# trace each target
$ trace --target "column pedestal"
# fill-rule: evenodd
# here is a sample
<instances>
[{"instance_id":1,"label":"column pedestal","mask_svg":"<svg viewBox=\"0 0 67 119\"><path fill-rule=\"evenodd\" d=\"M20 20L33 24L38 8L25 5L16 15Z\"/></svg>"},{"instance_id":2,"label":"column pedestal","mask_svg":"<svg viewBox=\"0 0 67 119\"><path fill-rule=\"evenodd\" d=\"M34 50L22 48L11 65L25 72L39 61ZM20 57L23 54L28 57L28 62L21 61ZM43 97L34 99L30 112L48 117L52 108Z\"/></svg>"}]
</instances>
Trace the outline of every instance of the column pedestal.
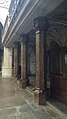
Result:
<instances>
[{"instance_id":1,"label":"column pedestal","mask_svg":"<svg viewBox=\"0 0 67 119\"><path fill-rule=\"evenodd\" d=\"M35 89L34 94L34 100L37 104L42 105L46 104L46 92L42 91L44 90Z\"/></svg>"}]
</instances>

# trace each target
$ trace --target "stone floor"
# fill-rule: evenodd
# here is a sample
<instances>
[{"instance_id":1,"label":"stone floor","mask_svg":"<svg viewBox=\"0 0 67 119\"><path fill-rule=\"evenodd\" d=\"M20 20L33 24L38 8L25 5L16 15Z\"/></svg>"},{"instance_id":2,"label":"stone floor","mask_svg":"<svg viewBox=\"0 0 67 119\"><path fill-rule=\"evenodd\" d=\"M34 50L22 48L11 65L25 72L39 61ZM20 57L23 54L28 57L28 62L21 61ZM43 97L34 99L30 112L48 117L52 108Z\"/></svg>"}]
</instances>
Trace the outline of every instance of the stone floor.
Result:
<instances>
[{"instance_id":1,"label":"stone floor","mask_svg":"<svg viewBox=\"0 0 67 119\"><path fill-rule=\"evenodd\" d=\"M40 106L34 103L34 99L33 99L34 97L29 93L25 90L23 90L20 88L19 87L17 83L15 83L17 82L10 79L1 79L0 77L0 119L67 119L67 115L56 109L47 104L45 105L47 106Z\"/></svg>"}]
</instances>

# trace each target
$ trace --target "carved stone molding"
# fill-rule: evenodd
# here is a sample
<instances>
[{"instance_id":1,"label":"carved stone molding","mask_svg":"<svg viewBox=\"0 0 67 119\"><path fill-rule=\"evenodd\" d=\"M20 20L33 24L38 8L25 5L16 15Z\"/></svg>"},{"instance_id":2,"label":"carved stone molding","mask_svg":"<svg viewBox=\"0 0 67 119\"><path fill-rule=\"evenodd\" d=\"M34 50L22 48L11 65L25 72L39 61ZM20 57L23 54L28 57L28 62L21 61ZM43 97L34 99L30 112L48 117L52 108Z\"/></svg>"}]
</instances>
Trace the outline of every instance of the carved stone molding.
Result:
<instances>
[{"instance_id":1,"label":"carved stone molding","mask_svg":"<svg viewBox=\"0 0 67 119\"><path fill-rule=\"evenodd\" d=\"M14 42L12 47L14 48L18 48L19 43L18 42Z\"/></svg>"},{"instance_id":2,"label":"carved stone molding","mask_svg":"<svg viewBox=\"0 0 67 119\"><path fill-rule=\"evenodd\" d=\"M47 30L48 26L48 22L47 18L43 17L38 17L34 19L34 24L33 29L34 27L35 31L42 30Z\"/></svg>"},{"instance_id":3,"label":"carved stone molding","mask_svg":"<svg viewBox=\"0 0 67 119\"><path fill-rule=\"evenodd\" d=\"M26 34L21 34L20 37L21 37L20 40L21 44L26 44L27 36Z\"/></svg>"}]
</instances>

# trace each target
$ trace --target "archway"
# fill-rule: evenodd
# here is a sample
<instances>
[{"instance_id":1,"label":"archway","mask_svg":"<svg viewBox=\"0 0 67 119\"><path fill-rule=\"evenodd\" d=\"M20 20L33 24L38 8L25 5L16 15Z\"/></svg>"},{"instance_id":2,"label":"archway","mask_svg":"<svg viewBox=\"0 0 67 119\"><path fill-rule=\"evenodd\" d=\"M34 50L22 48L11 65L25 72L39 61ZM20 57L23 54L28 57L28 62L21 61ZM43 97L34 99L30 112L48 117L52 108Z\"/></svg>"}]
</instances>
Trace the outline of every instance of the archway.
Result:
<instances>
[{"instance_id":1,"label":"archway","mask_svg":"<svg viewBox=\"0 0 67 119\"><path fill-rule=\"evenodd\" d=\"M67 93L66 95L67 89L67 35L66 33L67 27L63 27L62 25L54 25L54 23L52 27L51 25L50 28L49 27L46 40L47 44L47 56L49 60L46 61L48 61L48 65L49 65L47 68L47 83L48 85L48 78L49 80L50 85L49 87L47 86L47 88L49 88L50 95L48 96L50 97L61 100L65 102L67 102ZM65 34L62 34L63 33Z\"/></svg>"},{"instance_id":2,"label":"archway","mask_svg":"<svg viewBox=\"0 0 67 119\"><path fill-rule=\"evenodd\" d=\"M49 63L49 70L50 74L60 74L60 48L61 48L56 42L52 42L50 48L50 53L49 60L50 58Z\"/></svg>"},{"instance_id":3,"label":"archway","mask_svg":"<svg viewBox=\"0 0 67 119\"><path fill-rule=\"evenodd\" d=\"M31 75L35 75L36 71L35 62L35 56L34 52L31 52L30 55L30 71Z\"/></svg>"}]
</instances>

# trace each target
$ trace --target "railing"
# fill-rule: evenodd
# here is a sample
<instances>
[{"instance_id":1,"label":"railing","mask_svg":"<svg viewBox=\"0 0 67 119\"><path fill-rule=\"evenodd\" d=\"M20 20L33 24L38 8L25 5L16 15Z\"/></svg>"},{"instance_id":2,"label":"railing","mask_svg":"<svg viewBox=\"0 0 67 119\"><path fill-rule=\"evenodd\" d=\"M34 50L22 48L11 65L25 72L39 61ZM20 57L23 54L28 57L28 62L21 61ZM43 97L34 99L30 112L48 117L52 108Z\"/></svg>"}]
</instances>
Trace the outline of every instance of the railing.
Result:
<instances>
[{"instance_id":1,"label":"railing","mask_svg":"<svg viewBox=\"0 0 67 119\"><path fill-rule=\"evenodd\" d=\"M8 41L10 39L10 35L11 37L13 33L17 24L19 25L19 21L23 15L23 19L24 18L26 13L30 11L29 10L30 6L34 5L32 4L33 2L36 3L35 1L29 0L19 0L18 4L17 5L16 10L15 10L13 15L12 13L12 17L10 21L9 20L9 25L5 35L4 34L3 43ZM25 8L28 7L28 9ZM37 0L37 1L38 1L39 0ZM26 12L26 10L27 10L27 11ZM9 15L9 17L10 17L10 16Z\"/></svg>"},{"instance_id":2,"label":"railing","mask_svg":"<svg viewBox=\"0 0 67 119\"><path fill-rule=\"evenodd\" d=\"M9 15L10 21L11 21L17 8L17 6L20 0L12 0L9 8Z\"/></svg>"},{"instance_id":3,"label":"railing","mask_svg":"<svg viewBox=\"0 0 67 119\"><path fill-rule=\"evenodd\" d=\"M2 43L4 39L4 35L5 36L9 26L8 21L8 17L7 15L4 26L2 33Z\"/></svg>"},{"instance_id":4,"label":"railing","mask_svg":"<svg viewBox=\"0 0 67 119\"><path fill-rule=\"evenodd\" d=\"M22 5L25 0L19 0L19 2L17 4L16 9L15 7L14 12L10 17L10 12L9 15L9 19L11 16L10 23L10 31L12 27L15 22L15 21L18 16L21 9Z\"/></svg>"},{"instance_id":5,"label":"railing","mask_svg":"<svg viewBox=\"0 0 67 119\"><path fill-rule=\"evenodd\" d=\"M11 22L10 20L10 25L8 29L8 32L10 32L18 16L22 8L22 4L27 0L19 0L18 4L13 16L12 17Z\"/></svg>"},{"instance_id":6,"label":"railing","mask_svg":"<svg viewBox=\"0 0 67 119\"><path fill-rule=\"evenodd\" d=\"M24 0L14 0L16 1L12 0L11 4L10 5L9 12L9 16L6 17L5 25L4 26L2 34L2 43L4 40L4 38L6 38L8 34L8 32L9 34L13 26L18 15L21 9L21 7L23 3L23 1L26 1ZM13 8L13 12L12 10Z\"/></svg>"}]
</instances>

